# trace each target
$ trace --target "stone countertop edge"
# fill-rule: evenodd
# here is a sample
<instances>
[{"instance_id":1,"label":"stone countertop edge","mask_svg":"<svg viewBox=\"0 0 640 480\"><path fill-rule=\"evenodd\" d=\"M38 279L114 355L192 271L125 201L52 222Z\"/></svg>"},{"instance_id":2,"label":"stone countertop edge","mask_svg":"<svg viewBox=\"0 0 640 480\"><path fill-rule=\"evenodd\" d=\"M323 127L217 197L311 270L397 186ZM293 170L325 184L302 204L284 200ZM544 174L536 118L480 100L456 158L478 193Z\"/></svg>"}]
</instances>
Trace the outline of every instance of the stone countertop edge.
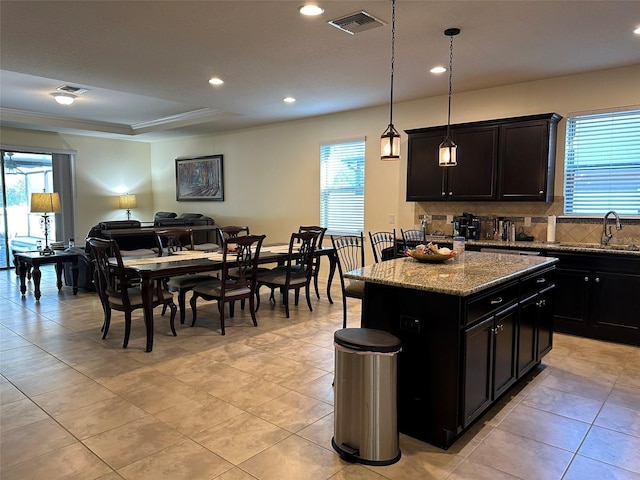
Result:
<instances>
[{"instance_id":1,"label":"stone countertop edge","mask_svg":"<svg viewBox=\"0 0 640 480\"><path fill-rule=\"evenodd\" d=\"M367 266L343 274L346 278L366 281L391 286L465 297L520 277L558 262L558 258L536 256L493 253L466 252L463 259L454 259L441 263L421 263L410 257L390 260Z\"/></svg>"},{"instance_id":2,"label":"stone countertop edge","mask_svg":"<svg viewBox=\"0 0 640 480\"><path fill-rule=\"evenodd\" d=\"M601 254L630 255L640 256L640 250L634 250L622 248L618 248L614 245L606 247L571 245L563 245L562 242L546 242L524 241L477 240L467 240L468 245L472 245L484 247L517 249L538 250L566 252L595 253Z\"/></svg>"}]
</instances>

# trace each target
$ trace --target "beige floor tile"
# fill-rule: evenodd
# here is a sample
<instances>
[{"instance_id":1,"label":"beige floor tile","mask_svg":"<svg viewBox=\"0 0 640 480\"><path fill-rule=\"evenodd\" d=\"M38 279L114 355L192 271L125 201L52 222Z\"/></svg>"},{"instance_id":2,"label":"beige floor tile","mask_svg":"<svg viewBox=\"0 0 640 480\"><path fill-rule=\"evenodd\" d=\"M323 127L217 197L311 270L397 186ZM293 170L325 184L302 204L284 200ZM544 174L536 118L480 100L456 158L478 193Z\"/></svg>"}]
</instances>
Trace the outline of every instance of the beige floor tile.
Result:
<instances>
[{"instance_id":1,"label":"beige floor tile","mask_svg":"<svg viewBox=\"0 0 640 480\"><path fill-rule=\"evenodd\" d=\"M293 435L244 462L239 467L261 480L303 479L327 479L342 469L345 465L338 455L297 436Z\"/></svg>"},{"instance_id":2,"label":"beige floor tile","mask_svg":"<svg viewBox=\"0 0 640 480\"><path fill-rule=\"evenodd\" d=\"M254 414L287 430L294 433L311 424L332 412L333 407L325 403L295 392L289 392L260 406L250 408L249 412Z\"/></svg>"},{"instance_id":3,"label":"beige floor tile","mask_svg":"<svg viewBox=\"0 0 640 480\"><path fill-rule=\"evenodd\" d=\"M298 387L294 388L295 391L332 405L334 404L334 390L333 385L334 377L334 373L328 373L316 379L302 385Z\"/></svg>"},{"instance_id":4,"label":"beige floor tile","mask_svg":"<svg viewBox=\"0 0 640 480\"><path fill-rule=\"evenodd\" d=\"M53 371L39 373L38 369L36 374L19 378L12 380L12 383L24 393L31 396L56 390L87 381L87 377L71 367L63 366Z\"/></svg>"},{"instance_id":5,"label":"beige floor tile","mask_svg":"<svg viewBox=\"0 0 640 480\"><path fill-rule=\"evenodd\" d=\"M579 455L577 455L572 462L568 470L562 480L584 480L591 479L624 480L640 480L640 474L635 473L615 467L606 463L601 462Z\"/></svg>"},{"instance_id":6,"label":"beige floor tile","mask_svg":"<svg viewBox=\"0 0 640 480\"><path fill-rule=\"evenodd\" d=\"M30 399L25 398L21 400L0 406L0 431L4 432L49 418L47 414Z\"/></svg>"},{"instance_id":7,"label":"beige floor tile","mask_svg":"<svg viewBox=\"0 0 640 480\"><path fill-rule=\"evenodd\" d=\"M85 480L102 479L113 470L103 462L81 443L75 443L41 456L32 459L3 471L1 476L3 480L47 479L52 480Z\"/></svg>"},{"instance_id":8,"label":"beige floor tile","mask_svg":"<svg viewBox=\"0 0 640 480\"><path fill-rule=\"evenodd\" d=\"M260 418L245 412L194 436L195 440L205 447L233 464L237 465L262 452L288 437L291 433L279 427Z\"/></svg>"},{"instance_id":9,"label":"beige floor tile","mask_svg":"<svg viewBox=\"0 0 640 480\"><path fill-rule=\"evenodd\" d=\"M631 386L635 387L640 388L640 365L627 365L619 377L618 382L621 385Z\"/></svg>"},{"instance_id":10,"label":"beige floor tile","mask_svg":"<svg viewBox=\"0 0 640 480\"><path fill-rule=\"evenodd\" d=\"M236 382L230 382L210 389L209 393L237 407L245 410L262 405L267 402L287 393L289 389L263 379L252 376L248 378L243 378Z\"/></svg>"},{"instance_id":11,"label":"beige floor tile","mask_svg":"<svg viewBox=\"0 0 640 480\"><path fill-rule=\"evenodd\" d=\"M596 460L627 470L640 474L640 444L640 438L613 431L597 426L593 426L587 436L577 454Z\"/></svg>"},{"instance_id":12,"label":"beige floor tile","mask_svg":"<svg viewBox=\"0 0 640 480\"><path fill-rule=\"evenodd\" d=\"M496 469L485 465L474 463L468 460L465 460L455 468L451 475L447 477L447 480L518 480L518 478Z\"/></svg>"},{"instance_id":13,"label":"beige floor tile","mask_svg":"<svg viewBox=\"0 0 640 480\"><path fill-rule=\"evenodd\" d=\"M640 410L640 387L636 387L628 385L616 384L608 397L607 402L614 404L623 406L637 410Z\"/></svg>"},{"instance_id":14,"label":"beige floor tile","mask_svg":"<svg viewBox=\"0 0 640 480\"><path fill-rule=\"evenodd\" d=\"M185 437L175 430L152 417L148 416L144 418L115 428L87 439L82 442L112 468L116 470L147 457L152 454L183 441Z\"/></svg>"},{"instance_id":15,"label":"beige floor tile","mask_svg":"<svg viewBox=\"0 0 640 480\"><path fill-rule=\"evenodd\" d=\"M328 449L333 449L331 441L334 435L335 429L335 424L334 426L335 418L334 413L331 413L310 425L297 432L298 435L318 445Z\"/></svg>"},{"instance_id":16,"label":"beige floor tile","mask_svg":"<svg viewBox=\"0 0 640 480\"><path fill-rule=\"evenodd\" d=\"M26 396L11 383L4 378L6 377L0 377L5 380L0 383L0 405L3 405L17 401L27 398Z\"/></svg>"},{"instance_id":17,"label":"beige floor tile","mask_svg":"<svg viewBox=\"0 0 640 480\"><path fill-rule=\"evenodd\" d=\"M553 480L561 478L572 457L570 452L510 433L496 428L487 437L467 458L472 462L488 466L525 480Z\"/></svg>"},{"instance_id":18,"label":"beige floor tile","mask_svg":"<svg viewBox=\"0 0 640 480\"><path fill-rule=\"evenodd\" d=\"M155 417L184 434L189 435L193 435L219 424L242 413L242 410L219 399L207 394L204 398L192 399L186 401L168 409L156 413Z\"/></svg>"},{"instance_id":19,"label":"beige floor tile","mask_svg":"<svg viewBox=\"0 0 640 480\"><path fill-rule=\"evenodd\" d=\"M613 387L614 383L610 381L606 381L563 371L554 370L548 375L547 375L540 385L546 387L552 388L566 392L584 396L598 400L604 401L611 391Z\"/></svg>"},{"instance_id":20,"label":"beige floor tile","mask_svg":"<svg viewBox=\"0 0 640 480\"><path fill-rule=\"evenodd\" d=\"M241 469L236 467L233 468L218 476L215 480L256 480L256 477L253 476Z\"/></svg>"},{"instance_id":21,"label":"beige floor tile","mask_svg":"<svg viewBox=\"0 0 640 480\"><path fill-rule=\"evenodd\" d=\"M83 407L97 403L104 400L117 397L117 395L94 381L87 379L87 381L50 392L33 396L32 399L36 403L51 416L55 416L68 412L74 412Z\"/></svg>"},{"instance_id":22,"label":"beige floor tile","mask_svg":"<svg viewBox=\"0 0 640 480\"><path fill-rule=\"evenodd\" d=\"M497 428L523 437L573 452L577 450L589 430L590 424L582 422L533 408L523 405L519 405L500 423Z\"/></svg>"},{"instance_id":23,"label":"beige floor tile","mask_svg":"<svg viewBox=\"0 0 640 480\"><path fill-rule=\"evenodd\" d=\"M68 445L75 443L76 439L52 419L49 418L33 423L3 433L0 437L0 458L2 458L2 468L3 470L12 466L48 453Z\"/></svg>"},{"instance_id":24,"label":"beige floor tile","mask_svg":"<svg viewBox=\"0 0 640 480\"><path fill-rule=\"evenodd\" d=\"M335 475L331 476L329 480L385 480L387 478L361 465L347 465Z\"/></svg>"},{"instance_id":25,"label":"beige floor tile","mask_svg":"<svg viewBox=\"0 0 640 480\"><path fill-rule=\"evenodd\" d=\"M217 455L191 440L187 439L157 452L118 470L119 474L125 479L138 480L209 480L231 469L232 465Z\"/></svg>"},{"instance_id":26,"label":"beige floor tile","mask_svg":"<svg viewBox=\"0 0 640 480\"><path fill-rule=\"evenodd\" d=\"M566 417L583 422L592 423L603 404L603 401L590 398L543 386L539 386L533 390L523 399L522 404L531 407Z\"/></svg>"},{"instance_id":27,"label":"beige floor tile","mask_svg":"<svg viewBox=\"0 0 640 480\"><path fill-rule=\"evenodd\" d=\"M611 403L607 401L593 424L618 432L640 437L640 410L633 409ZM638 455L640 458L640 451Z\"/></svg>"},{"instance_id":28,"label":"beige floor tile","mask_svg":"<svg viewBox=\"0 0 640 480\"><path fill-rule=\"evenodd\" d=\"M70 411L59 414L54 417L61 425L77 437L81 439L85 439L114 428L145 417L147 413L123 399L119 397L113 397Z\"/></svg>"}]
</instances>

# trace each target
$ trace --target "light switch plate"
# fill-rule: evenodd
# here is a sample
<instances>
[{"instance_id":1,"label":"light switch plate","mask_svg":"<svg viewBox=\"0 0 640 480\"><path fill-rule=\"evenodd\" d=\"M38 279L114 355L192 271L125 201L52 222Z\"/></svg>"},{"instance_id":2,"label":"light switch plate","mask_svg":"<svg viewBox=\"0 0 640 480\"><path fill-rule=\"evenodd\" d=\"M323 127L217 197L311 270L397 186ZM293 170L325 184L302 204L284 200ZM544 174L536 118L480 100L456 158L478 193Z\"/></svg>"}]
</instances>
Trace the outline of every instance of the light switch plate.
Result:
<instances>
[{"instance_id":1,"label":"light switch plate","mask_svg":"<svg viewBox=\"0 0 640 480\"><path fill-rule=\"evenodd\" d=\"M524 217L524 226L527 227L531 227L531 217Z\"/></svg>"},{"instance_id":2,"label":"light switch plate","mask_svg":"<svg viewBox=\"0 0 640 480\"><path fill-rule=\"evenodd\" d=\"M395 214L389 214L388 221L389 224L394 224L395 222Z\"/></svg>"},{"instance_id":3,"label":"light switch plate","mask_svg":"<svg viewBox=\"0 0 640 480\"><path fill-rule=\"evenodd\" d=\"M448 224L452 223L453 221L453 215L447 215L447 220L446 220Z\"/></svg>"}]
</instances>

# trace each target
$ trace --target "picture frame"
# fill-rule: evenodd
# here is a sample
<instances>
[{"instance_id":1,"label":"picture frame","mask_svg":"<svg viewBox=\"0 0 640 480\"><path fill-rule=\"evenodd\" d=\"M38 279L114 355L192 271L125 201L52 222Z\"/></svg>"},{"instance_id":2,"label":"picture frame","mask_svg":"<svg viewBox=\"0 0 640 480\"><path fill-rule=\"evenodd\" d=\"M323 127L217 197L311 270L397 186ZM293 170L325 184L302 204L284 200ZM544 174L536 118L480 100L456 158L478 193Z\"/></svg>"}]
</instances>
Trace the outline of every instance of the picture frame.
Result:
<instances>
[{"instance_id":1,"label":"picture frame","mask_svg":"<svg viewBox=\"0 0 640 480\"><path fill-rule=\"evenodd\" d=\"M176 176L176 201L224 201L223 162L223 154L205 156L176 158L175 162Z\"/></svg>"}]
</instances>

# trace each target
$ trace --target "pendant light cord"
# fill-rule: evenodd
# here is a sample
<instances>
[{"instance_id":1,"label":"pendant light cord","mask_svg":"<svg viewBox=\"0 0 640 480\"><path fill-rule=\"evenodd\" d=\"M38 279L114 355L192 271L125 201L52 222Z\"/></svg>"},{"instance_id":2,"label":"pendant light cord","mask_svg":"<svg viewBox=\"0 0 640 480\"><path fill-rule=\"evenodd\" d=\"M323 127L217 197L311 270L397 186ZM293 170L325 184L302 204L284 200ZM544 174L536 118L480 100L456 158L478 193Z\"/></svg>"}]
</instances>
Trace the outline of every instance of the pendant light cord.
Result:
<instances>
[{"instance_id":1,"label":"pendant light cord","mask_svg":"<svg viewBox=\"0 0 640 480\"><path fill-rule=\"evenodd\" d=\"M391 71L390 94L390 118L389 125L393 125L392 117L393 111L393 97L394 75L395 53L395 0L392 0L392 30L391 53Z\"/></svg>"},{"instance_id":2,"label":"pendant light cord","mask_svg":"<svg viewBox=\"0 0 640 480\"><path fill-rule=\"evenodd\" d=\"M453 34L450 37L450 47L449 70L449 82L448 105L448 109L447 132L447 137L451 136L450 135L450 126L451 120L450 122L451 107L452 85L452 72L453 50Z\"/></svg>"}]
</instances>

